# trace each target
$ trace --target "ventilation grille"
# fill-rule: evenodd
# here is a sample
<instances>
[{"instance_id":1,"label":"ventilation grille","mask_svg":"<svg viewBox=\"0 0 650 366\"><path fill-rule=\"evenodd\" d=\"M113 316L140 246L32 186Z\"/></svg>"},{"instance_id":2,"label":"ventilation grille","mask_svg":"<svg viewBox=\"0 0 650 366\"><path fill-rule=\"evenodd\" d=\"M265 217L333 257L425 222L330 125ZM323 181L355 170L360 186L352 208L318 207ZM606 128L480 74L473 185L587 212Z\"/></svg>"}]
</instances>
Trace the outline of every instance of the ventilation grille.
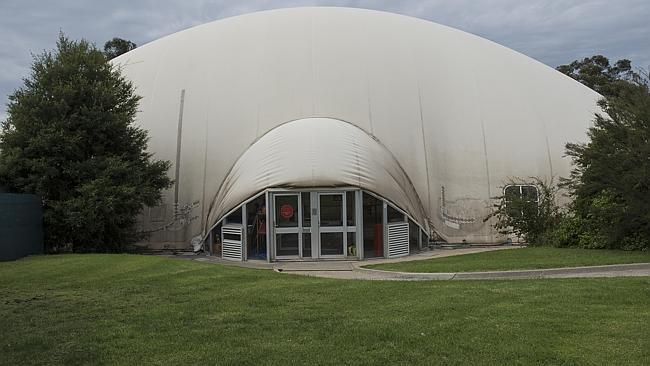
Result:
<instances>
[{"instance_id":1,"label":"ventilation grille","mask_svg":"<svg viewBox=\"0 0 650 366\"><path fill-rule=\"evenodd\" d=\"M227 260L242 261L242 247L243 249L242 240L242 226L236 225L232 225L230 226L224 226L222 229L222 258Z\"/></svg>"},{"instance_id":2,"label":"ventilation grille","mask_svg":"<svg viewBox=\"0 0 650 366\"><path fill-rule=\"evenodd\" d=\"M409 230L408 221L403 223L395 223L387 225L388 229L388 257L391 258L397 257L404 256L409 254Z\"/></svg>"}]
</instances>

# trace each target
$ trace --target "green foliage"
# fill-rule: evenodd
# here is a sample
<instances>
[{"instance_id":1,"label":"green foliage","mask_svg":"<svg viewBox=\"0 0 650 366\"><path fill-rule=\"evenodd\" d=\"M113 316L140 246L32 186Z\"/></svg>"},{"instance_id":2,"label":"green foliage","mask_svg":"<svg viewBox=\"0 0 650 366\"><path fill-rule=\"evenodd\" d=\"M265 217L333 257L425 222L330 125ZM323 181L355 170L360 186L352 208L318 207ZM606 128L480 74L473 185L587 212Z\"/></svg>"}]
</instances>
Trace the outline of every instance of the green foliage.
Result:
<instances>
[{"instance_id":1,"label":"green foliage","mask_svg":"<svg viewBox=\"0 0 650 366\"><path fill-rule=\"evenodd\" d=\"M557 70L573 78L606 97L617 96L621 87L623 87L630 82L637 83L642 79L641 75L632 69L631 61L626 59L618 60L614 65L610 65L609 59L601 55L597 55L592 57L574 61L571 64L558 66Z\"/></svg>"},{"instance_id":2,"label":"green foliage","mask_svg":"<svg viewBox=\"0 0 650 366\"><path fill-rule=\"evenodd\" d=\"M650 96L646 80L638 79L642 82L626 82L617 84L616 94L599 101L604 113L596 115L593 127L588 130L589 143L569 143L566 147L567 155L573 159L574 167L569 178L561 183L568 188L574 200L571 210L582 238L601 241L590 246L613 248L646 249L650 247ZM583 246L588 245L581 240Z\"/></svg>"},{"instance_id":3,"label":"green foliage","mask_svg":"<svg viewBox=\"0 0 650 366\"><path fill-rule=\"evenodd\" d=\"M540 197L539 204L524 197L502 197L493 215L497 217L496 227L504 234L515 234L532 244L548 244L559 247L600 248L635 250L646 250L650 248L650 95L648 73L643 71L633 71L630 60L619 60L612 66L604 56L596 56L558 67L559 71L563 72L604 95L599 104L603 112L595 115L594 125L587 132L589 143L567 143L566 154L572 158L574 167L568 178L561 178L560 188L566 189L572 200L565 213L560 211L554 199L557 188L537 180Z\"/></svg>"},{"instance_id":4,"label":"green foliage","mask_svg":"<svg viewBox=\"0 0 650 366\"><path fill-rule=\"evenodd\" d=\"M509 193L507 189L502 197L497 197L498 202L495 204L493 213L486 218L496 217L497 221L495 227L500 233L508 235L513 234L532 245L544 244L545 238L551 229L561 221L563 215L555 200L559 189L552 181L548 182L536 177L531 177L529 182L524 183L523 179L514 179L507 185L534 185L537 189L537 196L514 193Z\"/></svg>"},{"instance_id":5,"label":"green foliage","mask_svg":"<svg viewBox=\"0 0 650 366\"><path fill-rule=\"evenodd\" d=\"M161 190L170 186L171 182L166 175L170 162L153 160L151 154L146 152L147 132L133 125L140 97L134 94L134 86L108 63L103 53L85 41L71 41L61 34L55 51L35 56L30 76L24 80L24 86L9 96L8 118L3 124L0 139L0 183L13 191L38 194L43 198L46 247L53 251L62 246L72 246L72 250L123 250L125 245L140 238L135 228L135 219L144 205L155 205L161 199Z\"/></svg>"},{"instance_id":6,"label":"green foliage","mask_svg":"<svg viewBox=\"0 0 650 366\"><path fill-rule=\"evenodd\" d=\"M115 37L104 44L104 54L108 60L115 58L120 55L130 51L136 48L137 46L136 44L130 41Z\"/></svg>"},{"instance_id":7,"label":"green foliage","mask_svg":"<svg viewBox=\"0 0 650 366\"><path fill-rule=\"evenodd\" d=\"M606 248L605 244L605 239L601 230L600 230L589 221L574 215L571 211L559 221L557 225L548 232L545 239L547 244L555 247L572 248L597 249L602 249Z\"/></svg>"}]
</instances>

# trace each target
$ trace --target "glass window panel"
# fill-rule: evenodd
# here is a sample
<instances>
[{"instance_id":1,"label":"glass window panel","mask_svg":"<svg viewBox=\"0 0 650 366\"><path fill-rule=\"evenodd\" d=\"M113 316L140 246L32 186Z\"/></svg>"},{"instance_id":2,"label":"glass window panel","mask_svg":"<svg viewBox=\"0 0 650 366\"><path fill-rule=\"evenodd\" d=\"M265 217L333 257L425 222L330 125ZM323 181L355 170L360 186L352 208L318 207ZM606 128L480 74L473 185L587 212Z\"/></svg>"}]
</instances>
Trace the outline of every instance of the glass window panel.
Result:
<instances>
[{"instance_id":1,"label":"glass window panel","mask_svg":"<svg viewBox=\"0 0 650 366\"><path fill-rule=\"evenodd\" d=\"M303 233L303 250L302 252L303 258L308 258L312 257L311 248L311 233Z\"/></svg>"},{"instance_id":2,"label":"glass window panel","mask_svg":"<svg viewBox=\"0 0 650 366\"><path fill-rule=\"evenodd\" d=\"M419 235L420 231L418 226L411 220L409 220L409 248L411 252L417 251L419 248Z\"/></svg>"},{"instance_id":3,"label":"glass window panel","mask_svg":"<svg viewBox=\"0 0 650 366\"><path fill-rule=\"evenodd\" d=\"M525 186L521 186L521 188L522 196L531 201L537 201L538 199L538 194L537 187L536 187L532 185L523 185Z\"/></svg>"},{"instance_id":4,"label":"glass window panel","mask_svg":"<svg viewBox=\"0 0 650 366\"><path fill-rule=\"evenodd\" d=\"M298 233L283 233L276 235L276 252L277 256L299 256Z\"/></svg>"},{"instance_id":5,"label":"glass window panel","mask_svg":"<svg viewBox=\"0 0 650 366\"><path fill-rule=\"evenodd\" d=\"M516 197L520 195L520 187L518 186L513 186L515 185L511 186L507 186L505 189L504 194L506 198L507 199L509 199L511 197Z\"/></svg>"},{"instance_id":6,"label":"glass window panel","mask_svg":"<svg viewBox=\"0 0 650 366\"><path fill-rule=\"evenodd\" d=\"M266 248L267 244L266 237L266 198L264 193L247 204L247 254L248 259L266 259Z\"/></svg>"},{"instance_id":7,"label":"glass window panel","mask_svg":"<svg viewBox=\"0 0 650 366\"><path fill-rule=\"evenodd\" d=\"M399 222L404 222L405 220L405 215L401 213L401 212L394 208L390 205L388 205L387 208L387 219L388 223Z\"/></svg>"},{"instance_id":8,"label":"glass window panel","mask_svg":"<svg viewBox=\"0 0 650 366\"><path fill-rule=\"evenodd\" d=\"M351 257L357 257L356 235L356 233L354 232L348 232L347 235L347 255Z\"/></svg>"},{"instance_id":9,"label":"glass window panel","mask_svg":"<svg viewBox=\"0 0 650 366\"><path fill-rule=\"evenodd\" d=\"M212 255L221 256L222 254L222 246L221 239L222 241L221 234L222 224L220 223L213 229L212 234L212 241L210 251Z\"/></svg>"},{"instance_id":10,"label":"glass window panel","mask_svg":"<svg viewBox=\"0 0 650 366\"><path fill-rule=\"evenodd\" d=\"M364 192L363 195L363 205L362 209L363 213L363 237L364 243L363 247L364 251L364 257L367 258L383 257L383 205L382 201L369 194Z\"/></svg>"},{"instance_id":11,"label":"glass window panel","mask_svg":"<svg viewBox=\"0 0 650 366\"><path fill-rule=\"evenodd\" d=\"M527 212L537 210L536 206L538 201L538 188L534 185L513 185L505 188L504 193L506 206L505 208L509 215L516 217L527 214Z\"/></svg>"},{"instance_id":12,"label":"glass window panel","mask_svg":"<svg viewBox=\"0 0 650 366\"><path fill-rule=\"evenodd\" d=\"M425 232L422 230L421 232L422 248L428 248L429 243L429 239Z\"/></svg>"},{"instance_id":13,"label":"glass window panel","mask_svg":"<svg viewBox=\"0 0 650 366\"><path fill-rule=\"evenodd\" d=\"M320 227L337 227L343 225L342 216L342 194L322 194L319 196L320 202Z\"/></svg>"},{"instance_id":14,"label":"glass window panel","mask_svg":"<svg viewBox=\"0 0 650 366\"><path fill-rule=\"evenodd\" d=\"M242 224L242 208L240 207L235 211L227 216L225 220L226 224Z\"/></svg>"},{"instance_id":15,"label":"glass window panel","mask_svg":"<svg viewBox=\"0 0 650 366\"><path fill-rule=\"evenodd\" d=\"M355 192L353 191L348 191L350 192L346 192L346 208L347 226L355 226Z\"/></svg>"},{"instance_id":16,"label":"glass window panel","mask_svg":"<svg viewBox=\"0 0 650 366\"><path fill-rule=\"evenodd\" d=\"M537 201L538 197L538 188L534 185L512 185L505 188L504 194L507 199L511 197L524 197L528 199L533 201Z\"/></svg>"},{"instance_id":17,"label":"glass window panel","mask_svg":"<svg viewBox=\"0 0 650 366\"><path fill-rule=\"evenodd\" d=\"M311 225L311 217L310 192L303 192L301 193L302 207L303 227L310 227Z\"/></svg>"},{"instance_id":18,"label":"glass window panel","mask_svg":"<svg viewBox=\"0 0 650 366\"><path fill-rule=\"evenodd\" d=\"M298 227L298 195L284 195L282 196L275 196L275 225L278 227Z\"/></svg>"},{"instance_id":19,"label":"glass window panel","mask_svg":"<svg viewBox=\"0 0 650 366\"><path fill-rule=\"evenodd\" d=\"M343 232L335 232L333 233L320 233L321 241L321 255L344 255L343 244Z\"/></svg>"}]
</instances>

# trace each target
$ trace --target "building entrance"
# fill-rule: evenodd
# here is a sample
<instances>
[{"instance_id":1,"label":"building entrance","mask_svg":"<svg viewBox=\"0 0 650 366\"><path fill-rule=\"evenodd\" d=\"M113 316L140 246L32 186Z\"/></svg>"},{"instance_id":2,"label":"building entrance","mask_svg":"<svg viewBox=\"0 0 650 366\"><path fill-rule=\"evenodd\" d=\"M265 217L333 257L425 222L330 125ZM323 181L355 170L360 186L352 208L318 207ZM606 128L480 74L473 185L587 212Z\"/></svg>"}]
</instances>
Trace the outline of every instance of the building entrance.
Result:
<instances>
[{"instance_id":1,"label":"building entrance","mask_svg":"<svg viewBox=\"0 0 650 366\"><path fill-rule=\"evenodd\" d=\"M271 192L271 199L272 207L271 214L273 248L275 259L281 260L302 259L357 259L357 229L356 224L358 214L356 204L356 196L361 191L310 191L306 192Z\"/></svg>"},{"instance_id":2,"label":"building entrance","mask_svg":"<svg viewBox=\"0 0 650 366\"><path fill-rule=\"evenodd\" d=\"M307 188L292 190L278 188L260 193L229 213L210 230L207 241L210 252L229 260L242 260L259 259L272 262L278 260L360 260L372 258L393 258L410 254L428 246L428 234L404 212L372 192L351 188Z\"/></svg>"}]
</instances>

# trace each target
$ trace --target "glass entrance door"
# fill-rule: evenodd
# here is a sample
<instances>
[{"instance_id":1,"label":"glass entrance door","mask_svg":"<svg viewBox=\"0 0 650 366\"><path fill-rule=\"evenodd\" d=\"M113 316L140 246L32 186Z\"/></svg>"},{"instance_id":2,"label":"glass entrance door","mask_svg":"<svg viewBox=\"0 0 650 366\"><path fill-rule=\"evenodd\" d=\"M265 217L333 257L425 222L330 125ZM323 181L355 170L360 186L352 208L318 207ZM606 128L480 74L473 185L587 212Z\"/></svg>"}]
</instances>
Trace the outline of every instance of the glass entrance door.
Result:
<instances>
[{"instance_id":1,"label":"glass entrance door","mask_svg":"<svg viewBox=\"0 0 650 366\"><path fill-rule=\"evenodd\" d=\"M313 191L291 192L271 192L270 222L272 230L270 237L272 243L271 252L274 258L279 260L290 259L341 259L358 257L357 250L357 219L355 191Z\"/></svg>"},{"instance_id":2,"label":"glass entrance door","mask_svg":"<svg viewBox=\"0 0 650 366\"><path fill-rule=\"evenodd\" d=\"M301 233L300 228L301 221L300 194L274 194L274 237L276 257L280 259L287 258L296 258L300 256L301 249L300 240Z\"/></svg>"},{"instance_id":3,"label":"glass entrance door","mask_svg":"<svg viewBox=\"0 0 650 366\"><path fill-rule=\"evenodd\" d=\"M346 255L345 235L344 212L344 193L319 193L318 196L319 227L320 257L342 257Z\"/></svg>"}]
</instances>

